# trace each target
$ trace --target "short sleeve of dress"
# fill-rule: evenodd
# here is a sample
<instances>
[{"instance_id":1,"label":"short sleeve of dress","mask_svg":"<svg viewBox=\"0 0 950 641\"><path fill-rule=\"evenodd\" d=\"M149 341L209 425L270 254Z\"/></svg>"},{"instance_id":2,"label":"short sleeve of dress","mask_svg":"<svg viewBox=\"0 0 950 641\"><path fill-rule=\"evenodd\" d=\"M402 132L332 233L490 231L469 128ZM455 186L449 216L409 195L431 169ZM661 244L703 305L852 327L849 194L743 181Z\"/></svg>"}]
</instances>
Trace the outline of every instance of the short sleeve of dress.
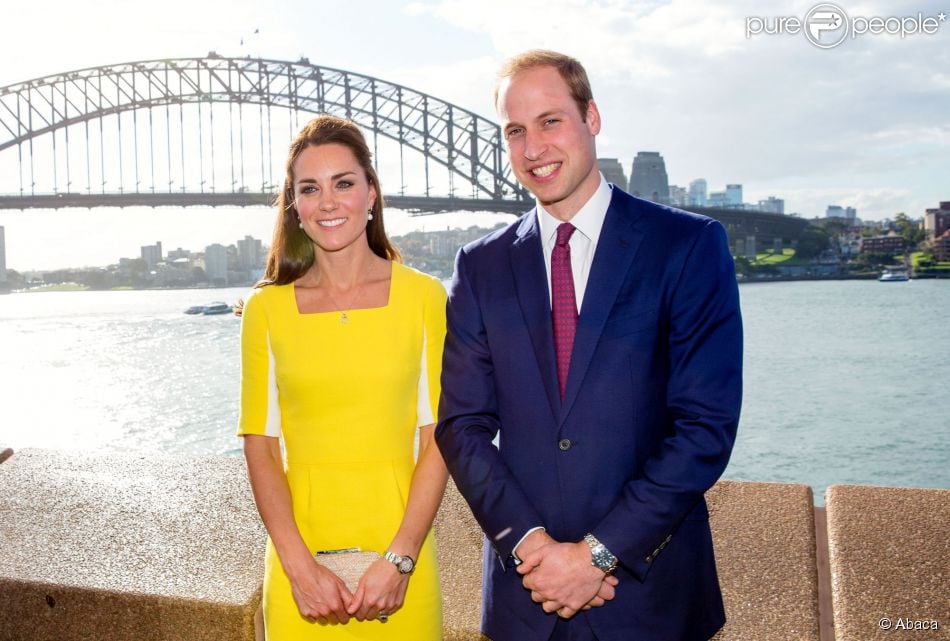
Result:
<instances>
[{"instance_id":1,"label":"short sleeve of dress","mask_svg":"<svg viewBox=\"0 0 950 641\"><path fill-rule=\"evenodd\" d=\"M442 283L435 278L427 277L425 284L423 317L424 333L417 406L417 427L434 424L436 420L441 387L440 383L443 348L446 331L446 317L445 312L447 296Z\"/></svg>"},{"instance_id":2,"label":"short sleeve of dress","mask_svg":"<svg viewBox=\"0 0 950 641\"><path fill-rule=\"evenodd\" d=\"M270 331L265 304L264 289L257 289L249 296L245 303L242 314L241 337L241 392L239 425L237 433L240 437L249 434L279 437L281 433L281 421L273 355L270 342Z\"/></svg>"}]
</instances>

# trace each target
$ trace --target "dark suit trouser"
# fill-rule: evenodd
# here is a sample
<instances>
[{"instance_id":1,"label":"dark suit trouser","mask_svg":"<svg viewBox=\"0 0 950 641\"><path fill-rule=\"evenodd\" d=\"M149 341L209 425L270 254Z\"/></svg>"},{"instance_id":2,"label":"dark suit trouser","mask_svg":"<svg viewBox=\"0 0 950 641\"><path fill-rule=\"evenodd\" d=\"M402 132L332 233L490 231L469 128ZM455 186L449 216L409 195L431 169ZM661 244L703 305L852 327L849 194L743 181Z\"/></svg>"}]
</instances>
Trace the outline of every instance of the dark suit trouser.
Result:
<instances>
[{"instance_id":1,"label":"dark suit trouser","mask_svg":"<svg viewBox=\"0 0 950 641\"><path fill-rule=\"evenodd\" d=\"M559 618L549 641L598 641L587 622L585 617L577 617L571 620L566 620Z\"/></svg>"}]
</instances>

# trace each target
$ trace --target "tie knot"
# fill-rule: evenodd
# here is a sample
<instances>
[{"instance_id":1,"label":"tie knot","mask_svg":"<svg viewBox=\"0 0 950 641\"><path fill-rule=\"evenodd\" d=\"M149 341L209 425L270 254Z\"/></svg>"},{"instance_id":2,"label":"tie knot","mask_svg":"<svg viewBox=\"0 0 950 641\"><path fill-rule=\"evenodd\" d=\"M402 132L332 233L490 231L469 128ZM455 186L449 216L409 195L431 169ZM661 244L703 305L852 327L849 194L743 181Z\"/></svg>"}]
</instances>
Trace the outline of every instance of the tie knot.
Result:
<instances>
[{"instance_id":1,"label":"tie knot","mask_svg":"<svg viewBox=\"0 0 950 641\"><path fill-rule=\"evenodd\" d=\"M577 229L570 223L562 223L557 227L556 245L562 247L567 245L573 233Z\"/></svg>"}]
</instances>

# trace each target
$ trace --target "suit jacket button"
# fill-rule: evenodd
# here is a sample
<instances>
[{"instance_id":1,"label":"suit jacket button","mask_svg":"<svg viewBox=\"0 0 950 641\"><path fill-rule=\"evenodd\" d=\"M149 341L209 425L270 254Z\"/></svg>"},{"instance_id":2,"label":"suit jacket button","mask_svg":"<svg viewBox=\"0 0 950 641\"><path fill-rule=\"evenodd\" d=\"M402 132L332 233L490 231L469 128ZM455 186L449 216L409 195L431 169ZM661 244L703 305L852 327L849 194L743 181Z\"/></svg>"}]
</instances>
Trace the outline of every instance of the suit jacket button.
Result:
<instances>
[{"instance_id":1,"label":"suit jacket button","mask_svg":"<svg viewBox=\"0 0 950 641\"><path fill-rule=\"evenodd\" d=\"M565 438L558 441L558 446L561 451L568 451L572 447L572 443L570 439Z\"/></svg>"}]
</instances>

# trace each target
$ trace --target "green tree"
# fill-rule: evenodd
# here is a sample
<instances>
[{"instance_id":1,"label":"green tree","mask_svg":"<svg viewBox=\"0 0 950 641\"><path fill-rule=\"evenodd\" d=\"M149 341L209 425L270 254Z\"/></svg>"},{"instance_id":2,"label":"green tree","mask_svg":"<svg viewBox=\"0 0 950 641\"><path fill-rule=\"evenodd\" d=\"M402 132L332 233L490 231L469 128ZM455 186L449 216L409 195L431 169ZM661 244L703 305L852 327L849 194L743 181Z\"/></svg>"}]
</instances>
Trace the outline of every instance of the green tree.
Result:
<instances>
[{"instance_id":1,"label":"green tree","mask_svg":"<svg viewBox=\"0 0 950 641\"><path fill-rule=\"evenodd\" d=\"M874 267L879 267L893 262L893 258L890 254L873 253L865 252L858 255L856 262L860 265L867 268Z\"/></svg>"},{"instance_id":2,"label":"green tree","mask_svg":"<svg viewBox=\"0 0 950 641\"><path fill-rule=\"evenodd\" d=\"M20 289L25 287L26 283L25 277L20 273L13 269L6 269L6 281L0 285L0 288L13 289Z\"/></svg>"},{"instance_id":3,"label":"green tree","mask_svg":"<svg viewBox=\"0 0 950 641\"><path fill-rule=\"evenodd\" d=\"M79 282L94 290L105 290L109 289L115 285L115 279L113 275L103 270L91 270L85 271L80 274Z\"/></svg>"},{"instance_id":4,"label":"green tree","mask_svg":"<svg viewBox=\"0 0 950 641\"><path fill-rule=\"evenodd\" d=\"M796 248L796 256L806 259L814 258L830 247L830 239L828 233L821 227L810 226L803 231L798 240Z\"/></svg>"},{"instance_id":5,"label":"green tree","mask_svg":"<svg viewBox=\"0 0 950 641\"><path fill-rule=\"evenodd\" d=\"M749 259L742 256L736 256L734 259L736 273L745 276L751 276L754 270Z\"/></svg>"},{"instance_id":6,"label":"green tree","mask_svg":"<svg viewBox=\"0 0 950 641\"><path fill-rule=\"evenodd\" d=\"M915 249L919 244L926 239L926 231L921 224L917 221L910 219L905 213L901 212L895 216L895 222L899 234L904 238L906 246L911 249Z\"/></svg>"},{"instance_id":7,"label":"green tree","mask_svg":"<svg viewBox=\"0 0 950 641\"><path fill-rule=\"evenodd\" d=\"M148 266L145 260L141 258L137 258L129 261L128 265L131 272L143 274L149 272Z\"/></svg>"},{"instance_id":8,"label":"green tree","mask_svg":"<svg viewBox=\"0 0 950 641\"><path fill-rule=\"evenodd\" d=\"M831 236L833 236L841 233L849 228L849 224L846 220L834 218L828 219L820 226Z\"/></svg>"}]
</instances>

